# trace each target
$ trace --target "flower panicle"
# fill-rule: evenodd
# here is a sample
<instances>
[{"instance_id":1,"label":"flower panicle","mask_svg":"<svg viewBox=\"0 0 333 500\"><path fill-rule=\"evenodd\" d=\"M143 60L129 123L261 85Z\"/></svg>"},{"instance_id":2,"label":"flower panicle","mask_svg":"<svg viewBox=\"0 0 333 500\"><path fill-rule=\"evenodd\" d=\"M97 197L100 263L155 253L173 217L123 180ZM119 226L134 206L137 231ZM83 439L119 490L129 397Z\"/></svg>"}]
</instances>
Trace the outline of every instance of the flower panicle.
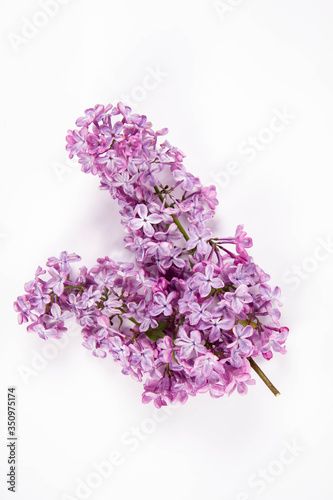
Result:
<instances>
[{"instance_id":1,"label":"flower panicle","mask_svg":"<svg viewBox=\"0 0 333 500\"><path fill-rule=\"evenodd\" d=\"M178 402L183 403L191 396L208 391L213 398L229 395L234 391L244 395L253 383L252 367L274 393L253 358L260 355L269 361L275 351L284 354L288 328L280 325L280 288L268 285L270 278L247 254L253 243L240 224L233 237L215 238L209 225L218 203L215 186L204 187L198 178L187 171L184 165L184 154L166 140L160 141L168 129L154 131L146 116L132 113L129 107L119 103L115 106L95 105L76 121L77 129L68 131L66 148L70 157L76 156L83 172L99 176L101 189L109 191L111 196L118 201L121 218L126 234L125 247L135 254L135 264L113 261L110 257L100 258L89 271L84 265L74 274L70 263L80 260L79 255L62 252L59 258L51 257L46 264L46 269L38 267L34 279L25 285L25 294L17 298L14 304L19 323L29 323L28 330L36 333L43 339L60 338L66 330L66 320L73 316L82 329L83 346L101 359L110 354L126 373L144 384L143 403L153 402L157 408Z\"/></svg>"}]
</instances>

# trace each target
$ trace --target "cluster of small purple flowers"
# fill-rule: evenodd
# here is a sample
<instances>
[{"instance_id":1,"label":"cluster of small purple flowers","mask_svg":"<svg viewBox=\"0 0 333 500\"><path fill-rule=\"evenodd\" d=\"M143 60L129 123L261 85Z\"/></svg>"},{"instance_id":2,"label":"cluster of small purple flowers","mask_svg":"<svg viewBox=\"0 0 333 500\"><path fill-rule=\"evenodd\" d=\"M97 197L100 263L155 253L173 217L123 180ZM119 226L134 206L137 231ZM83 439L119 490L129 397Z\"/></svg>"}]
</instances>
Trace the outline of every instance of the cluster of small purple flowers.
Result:
<instances>
[{"instance_id":1,"label":"cluster of small purple flowers","mask_svg":"<svg viewBox=\"0 0 333 500\"><path fill-rule=\"evenodd\" d=\"M85 111L85 115L76 121L78 129L68 131L66 148L71 156L77 155L83 172L100 176L100 189L108 189L112 197L118 200L122 222L126 230L125 247L134 253L136 264L116 262L108 257L100 258L92 269L81 267L75 277L70 263L81 259L78 255L62 252L59 258L52 257L47 262L48 272L39 267L33 280L25 285L26 294L18 298L14 305L20 323L31 321L27 330L36 332L43 338L60 338L66 329L65 320L73 315L82 328L83 344L94 356L104 358L109 352L125 373L144 383L143 402L153 401L156 407L178 402L184 403L190 395L207 392L214 397L231 394L235 389L242 394L247 393L247 385L255 383L251 376L251 360L260 355L269 360L275 352L284 353L288 328L279 326L279 287L272 289L267 282L271 279L252 259L246 250L252 246L252 241L243 230L243 226L238 226L234 238L214 238L208 226L218 203L215 186L203 187L199 179L187 171L183 165L184 153L159 138L167 133L166 129L155 132L145 116L131 113L131 109L120 103L115 107L99 105Z\"/></svg>"}]
</instances>

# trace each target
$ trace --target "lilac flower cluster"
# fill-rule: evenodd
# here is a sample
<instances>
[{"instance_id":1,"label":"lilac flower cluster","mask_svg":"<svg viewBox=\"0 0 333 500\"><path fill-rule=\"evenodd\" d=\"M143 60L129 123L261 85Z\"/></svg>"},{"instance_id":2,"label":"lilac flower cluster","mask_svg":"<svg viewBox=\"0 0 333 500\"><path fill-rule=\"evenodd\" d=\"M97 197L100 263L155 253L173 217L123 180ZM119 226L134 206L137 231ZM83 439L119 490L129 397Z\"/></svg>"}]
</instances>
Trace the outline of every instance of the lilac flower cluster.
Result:
<instances>
[{"instance_id":1,"label":"lilac flower cluster","mask_svg":"<svg viewBox=\"0 0 333 500\"><path fill-rule=\"evenodd\" d=\"M215 186L203 187L199 179L184 169L184 153L159 138L167 133L167 128L155 132L145 116L131 113L131 109L120 103L116 106L97 105L76 121L77 129L68 131L66 148L70 157L77 156L83 172L100 176L100 189L106 189L119 204L122 223L126 230L125 247L134 253L136 265L112 260L108 257L100 258L92 269L81 267L75 277L70 264L80 259L79 255L62 252L59 258L52 257L47 262L47 271L39 267L33 280L25 285L25 295L18 298L14 305L20 323L29 322L28 330L38 333L42 338L60 338L65 330L65 320L73 315L82 328L83 344L94 356L104 358L109 352L124 372L144 384L143 403L154 401L155 407L177 402L183 403L191 396L206 392L215 397L231 394L235 389L241 394L247 393L247 385L255 383L250 374L254 364L253 358L261 355L268 360L276 352L284 353L288 328L280 326L280 291L278 287L272 289L268 283L270 277L254 262L246 250L253 244L241 225L237 227L235 236L227 238L214 238L209 225L218 203Z\"/></svg>"}]
</instances>

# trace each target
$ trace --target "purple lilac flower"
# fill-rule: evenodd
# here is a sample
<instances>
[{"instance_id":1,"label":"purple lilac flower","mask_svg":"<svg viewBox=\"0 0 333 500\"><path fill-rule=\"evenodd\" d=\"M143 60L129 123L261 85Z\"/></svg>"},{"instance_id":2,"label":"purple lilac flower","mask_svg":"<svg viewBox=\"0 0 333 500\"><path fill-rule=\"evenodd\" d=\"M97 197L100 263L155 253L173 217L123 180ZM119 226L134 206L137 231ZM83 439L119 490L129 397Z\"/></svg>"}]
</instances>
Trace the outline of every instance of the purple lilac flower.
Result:
<instances>
[{"instance_id":1,"label":"purple lilac flower","mask_svg":"<svg viewBox=\"0 0 333 500\"><path fill-rule=\"evenodd\" d=\"M49 338L54 338L58 339L62 337L62 333L68 329L63 327L63 323L57 325L57 327L49 328L46 327L42 322L38 321L29 325L27 328L28 331L36 333L43 339L45 340Z\"/></svg>"},{"instance_id":2,"label":"purple lilac flower","mask_svg":"<svg viewBox=\"0 0 333 500\"><path fill-rule=\"evenodd\" d=\"M153 318L151 313L147 311L141 316L140 332L146 332L149 328L153 328L153 329L158 327L158 322Z\"/></svg>"},{"instance_id":3,"label":"purple lilac flower","mask_svg":"<svg viewBox=\"0 0 333 500\"><path fill-rule=\"evenodd\" d=\"M230 303L223 299L222 300L218 302L217 306L213 308L212 313L213 311L213 315L221 318L219 322L220 327L225 330L231 330L233 327L235 323L235 315L231 308L230 307Z\"/></svg>"},{"instance_id":4,"label":"purple lilac flower","mask_svg":"<svg viewBox=\"0 0 333 500\"><path fill-rule=\"evenodd\" d=\"M157 341L157 345L159 352L159 358L165 363L170 363L172 359L173 347L173 343L172 339L168 336L167 335Z\"/></svg>"},{"instance_id":5,"label":"purple lilac flower","mask_svg":"<svg viewBox=\"0 0 333 500\"><path fill-rule=\"evenodd\" d=\"M62 322L62 323L69 318L72 317L72 313L69 311L62 311L61 308L58 303L53 303L50 310L51 314L47 314L43 315L43 320L48 328L56 327L58 325Z\"/></svg>"},{"instance_id":6,"label":"purple lilac flower","mask_svg":"<svg viewBox=\"0 0 333 500\"><path fill-rule=\"evenodd\" d=\"M132 353L131 356L131 361L134 365L139 364L144 371L149 373L150 372L154 369L154 353L152 349L150 348L140 348L139 349L137 345L130 345L130 349Z\"/></svg>"},{"instance_id":7,"label":"purple lilac flower","mask_svg":"<svg viewBox=\"0 0 333 500\"><path fill-rule=\"evenodd\" d=\"M119 314L120 310L120 309L122 306L122 302L118 301L120 300L114 297L109 297L104 303L104 311L111 315L115 314Z\"/></svg>"},{"instance_id":8,"label":"purple lilac flower","mask_svg":"<svg viewBox=\"0 0 333 500\"><path fill-rule=\"evenodd\" d=\"M225 325L226 325L225 320L219 315L211 317L211 318L209 322L209 327L208 325L207 329L210 330L209 337L210 342L214 342L218 340L221 336L221 333L224 328L227 329ZM232 324L231 328L234 325Z\"/></svg>"},{"instance_id":9,"label":"purple lilac flower","mask_svg":"<svg viewBox=\"0 0 333 500\"><path fill-rule=\"evenodd\" d=\"M205 353L207 350L201 341L201 333L197 330L193 330L188 334L184 328L180 327L178 331L178 337L175 342L175 346L176 345L180 347L180 352L179 354L181 359L186 359L191 358L192 354Z\"/></svg>"},{"instance_id":10,"label":"purple lilac flower","mask_svg":"<svg viewBox=\"0 0 333 500\"><path fill-rule=\"evenodd\" d=\"M247 253L245 249L245 248L249 248L252 247L252 239L248 237L246 237L247 235L245 231L243 231L243 225L238 225L236 231L235 235L236 247L236 251L241 255L245 255L247 258Z\"/></svg>"},{"instance_id":11,"label":"purple lilac flower","mask_svg":"<svg viewBox=\"0 0 333 500\"><path fill-rule=\"evenodd\" d=\"M18 323L21 324L29 321L29 320L31 316L31 305L28 299L28 296L22 296L17 298L17 301L14 302L14 309L18 314ZM36 320L38 316L35 316L34 320Z\"/></svg>"},{"instance_id":12,"label":"purple lilac flower","mask_svg":"<svg viewBox=\"0 0 333 500\"><path fill-rule=\"evenodd\" d=\"M232 349L231 354L231 363L236 367L240 367L242 363L242 356L250 356L253 347L251 341L247 339L253 335L253 328L249 325L245 327L239 324L234 326L233 331L235 338L236 339L227 346Z\"/></svg>"},{"instance_id":13,"label":"purple lilac flower","mask_svg":"<svg viewBox=\"0 0 333 500\"><path fill-rule=\"evenodd\" d=\"M54 293L59 296L64 292L64 284L67 278L67 274L66 273L62 271L58 272L55 268L49 268L49 273L52 277L47 283L48 286L53 289Z\"/></svg>"},{"instance_id":14,"label":"purple lilac flower","mask_svg":"<svg viewBox=\"0 0 333 500\"><path fill-rule=\"evenodd\" d=\"M80 297L81 303L81 307L84 308L88 308L94 305L94 303L98 301L103 293L99 290L94 290L94 286L92 284L88 289L82 293Z\"/></svg>"},{"instance_id":15,"label":"purple lilac flower","mask_svg":"<svg viewBox=\"0 0 333 500\"><path fill-rule=\"evenodd\" d=\"M169 316L172 314L173 310L171 303L176 296L177 298L177 292L173 291L166 296L161 292L157 292L154 296L154 302L150 308L150 312L153 316L157 316L161 314L165 316Z\"/></svg>"},{"instance_id":16,"label":"purple lilac flower","mask_svg":"<svg viewBox=\"0 0 333 500\"><path fill-rule=\"evenodd\" d=\"M253 299L251 295L248 291L248 287L245 285L239 285L236 290L235 292L229 292L225 293L225 300L229 301L231 303L231 307L236 314L238 314L243 310L244 306L244 304L247 304L253 301Z\"/></svg>"},{"instance_id":17,"label":"purple lilac flower","mask_svg":"<svg viewBox=\"0 0 333 500\"><path fill-rule=\"evenodd\" d=\"M39 265L36 271L34 279L26 283L25 282L24 288L27 293L31 292L36 284L39 282L43 283L41 284L46 284L38 277L41 275L45 274L47 270L43 270Z\"/></svg>"},{"instance_id":18,"label":"purple lilac flower","mask_svg":"<svg viewBox=\"0 0 333 500\"><path fill-rule=\"evenodd\" d=\"M225 391L228 396L236 389L239 394L243 395L247 394L248 390L248 385L252 385L255 384L255 380L251 379L251 375L250 374L239 369L238 372L236 371L233 372L233 376L231 382L226 386Z\"/></svg>"},{"instance_id":19,"label":"purple lilac flower","mask_svg":"<svg viewBox=\"0 0 333 500\"><path fill-rule=\"evenodd\" d=\"M195 248L200 255L205 255L208 250L208 245L207 241L211 238L212 234L211 230L207 228L203 230L199 230L195 225L191 225L188 230L190 237L186 244L186 249L191 250Z\"/></svg>"},{"instance_id":20,"label":"purple lilac flower","mask_svg":"<svg viewBox=\"0 0 333 500\"><path fill-rule=\"evenodd\" d=\"M183 269L185 266L185 260L178 256L182 255L183 251L181 248L177 248L175 247L171 252L171 254L163 259L163 263L162 265L163 269L170 269L171 266L175 266L180 269Z\"/></svg>"},{"instance_id":21,"label":"purple lilac flower","mask_svg":"<svg viewBox=\"0 0 333 500\"><path fill-rule=\"evenodd\" d=\"M203 273L200 272L195 274L194 279L193 277L193 282L199 286L199 293L201 297L206 297L211 292L212 288L218 289L223 288L224 284L220 278L214 278L214 265L208 264L205 268Z\"/></svg>"},{"instance_id":22,"label":"purple lilac flower","mask_svg":"<svg viewBox=\"0 0 333 500\"><path fill-rule=\"evenodd\" d=\"M128 346L118 337L114 337L110 338L110 351L116 359L120 361L126 367L129 363L128 359L130 354L130 350Z\"/></svg>"},{"instance_id":23,"label":"purple lilac flower","mask_svg":"<svg viewBox=\"0 0 333 500\"><path fill-rule=\"evenodd\" d=\"M43 290L42 286L38 283L33 290L33 295L31 296L30 303L35 311L42 314L46 311L45 310L46 305L50 300L50 296L46 293Z\"/></svg>"},{"instance_id":24,"label":"purple lilac flower","mask_svg":"<svg viewBox=\"0 0 333 500\"><path fill-rule=\"evenodd\" d=\"M270 333L269 340L262 348L262 353L266 353L272 348L275 352L279 352L284 353L286 352L284 344L286 340L287 336L289 332L288 328L284 327L283 327L278 330L274 330Z\"/></svg>"},{"instance_id":25,"label":"purple lilac flower","mask_svg":"<svg viewBox=\"0 0 333 500\"><path fill-rule=\"evenodd\" d=\"M153 236L154 232L153 224L157 224L161 222L163 218L156 214L152 214L148 215L148 210L146 205L141 204L136 207L135 211L135 215L139 216L134 218L129 222L129 226L131 230L136 231L142 228L145 234L149 237Z\"/></svg>"},{"instance_id":26,"label":"purple lilac flower","mask_svg":"<svg viewBox=\"0 0 333 500\"><path fill-rule=\"evenodd\" d=\"M206 310L207 308L212 302L211 300L206 301L201 304L197 302L191 303L189 303L189 307L192 312L189 317L189 321L191 325L196 325L201 321L205 322L209 322L212 316L210 312Z\"/></svg>"},{"instance_id":27,"label":"purple lilac flower","mask_svg":"<svg viewBox=\"0 0 333 500\"><path fill-rule=\"evenodd\" d=\"M266 284L263 284L259 286L259 291L261 295L262 298L266 301L271 302L276 301L276 303L280 306L282 306L282 303L278 300L281 294L281 291L279 287L275 287L273 291L272 291L270 286Z\"/></svg>"},{"instance_id":28,"label":"purple lilac flower","mask_svg":"<svg viewBox=\"0 0 333 500\"><path fill-rule=\"evenodd\" d=\"M196 178L191 174L182 169L178 169L173 171L173 176L175 180L179 183L184 191L191 191L200 184L200 182L198 178Z\"/></svg>"},{"instance_id":29,"label":"purple lilac flower","mask_svg":"<svg viewBox=\"0 0 333 500\"><path fill-rule=\"evenodd\" d=\"M47 262L46 265L49 267L54 267L54 268L63 272L69 274L71 270L70 262L74 262L82 260L80 256L74 253L68 254L69 253L65 251L61 252L61 253L59 258L54 257L50 257Z\"/></svg>"},{"instance_id":30,"label":"purple lilac flower","mask_svg":"<svg viewBox=\"0 0 333 500\"><path fill-rule=\"evenodd\" d=\"M212 374L214 370L218 370L218 372L223 371L222 365L218 365L218 357L211 352L207 352L202 356L197 357L194 364L193 371L195 373L200 373L205 379L209 378Z\"/></svg>"},{"instance_id":31,"label":"purple lilac flower","mask_svg":"<svg viewBox=\"0 0 333 500\"><path fill-rule=\"evenodd\" d=\"M105 358L107 355L106 351L102 348L101 349L101 344L98 342L94 336L89 336L82 344L86 349L91 350L93 355L96 357L101 358Z\"/></svg>"}]
</instances>

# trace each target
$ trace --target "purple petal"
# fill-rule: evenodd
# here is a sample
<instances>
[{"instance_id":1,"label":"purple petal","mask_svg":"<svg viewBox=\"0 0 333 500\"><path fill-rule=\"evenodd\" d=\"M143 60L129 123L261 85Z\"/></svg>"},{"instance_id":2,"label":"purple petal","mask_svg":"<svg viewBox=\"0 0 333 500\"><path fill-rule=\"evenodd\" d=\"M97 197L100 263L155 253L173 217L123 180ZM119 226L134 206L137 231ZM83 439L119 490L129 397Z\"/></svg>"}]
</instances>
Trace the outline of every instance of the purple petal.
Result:
<instances>
[{"instance_id":1,"label":"purple petal","mask_svg":"<svg viewBox=\"0 0 333 500\"><path fill-rule=\"evenodd\" d=\"M138 204L136 208L136 212L139 216L140 218L145 219L147 218L148 212L147 206L143 204Z\"/></svg>"}]
</instances>

